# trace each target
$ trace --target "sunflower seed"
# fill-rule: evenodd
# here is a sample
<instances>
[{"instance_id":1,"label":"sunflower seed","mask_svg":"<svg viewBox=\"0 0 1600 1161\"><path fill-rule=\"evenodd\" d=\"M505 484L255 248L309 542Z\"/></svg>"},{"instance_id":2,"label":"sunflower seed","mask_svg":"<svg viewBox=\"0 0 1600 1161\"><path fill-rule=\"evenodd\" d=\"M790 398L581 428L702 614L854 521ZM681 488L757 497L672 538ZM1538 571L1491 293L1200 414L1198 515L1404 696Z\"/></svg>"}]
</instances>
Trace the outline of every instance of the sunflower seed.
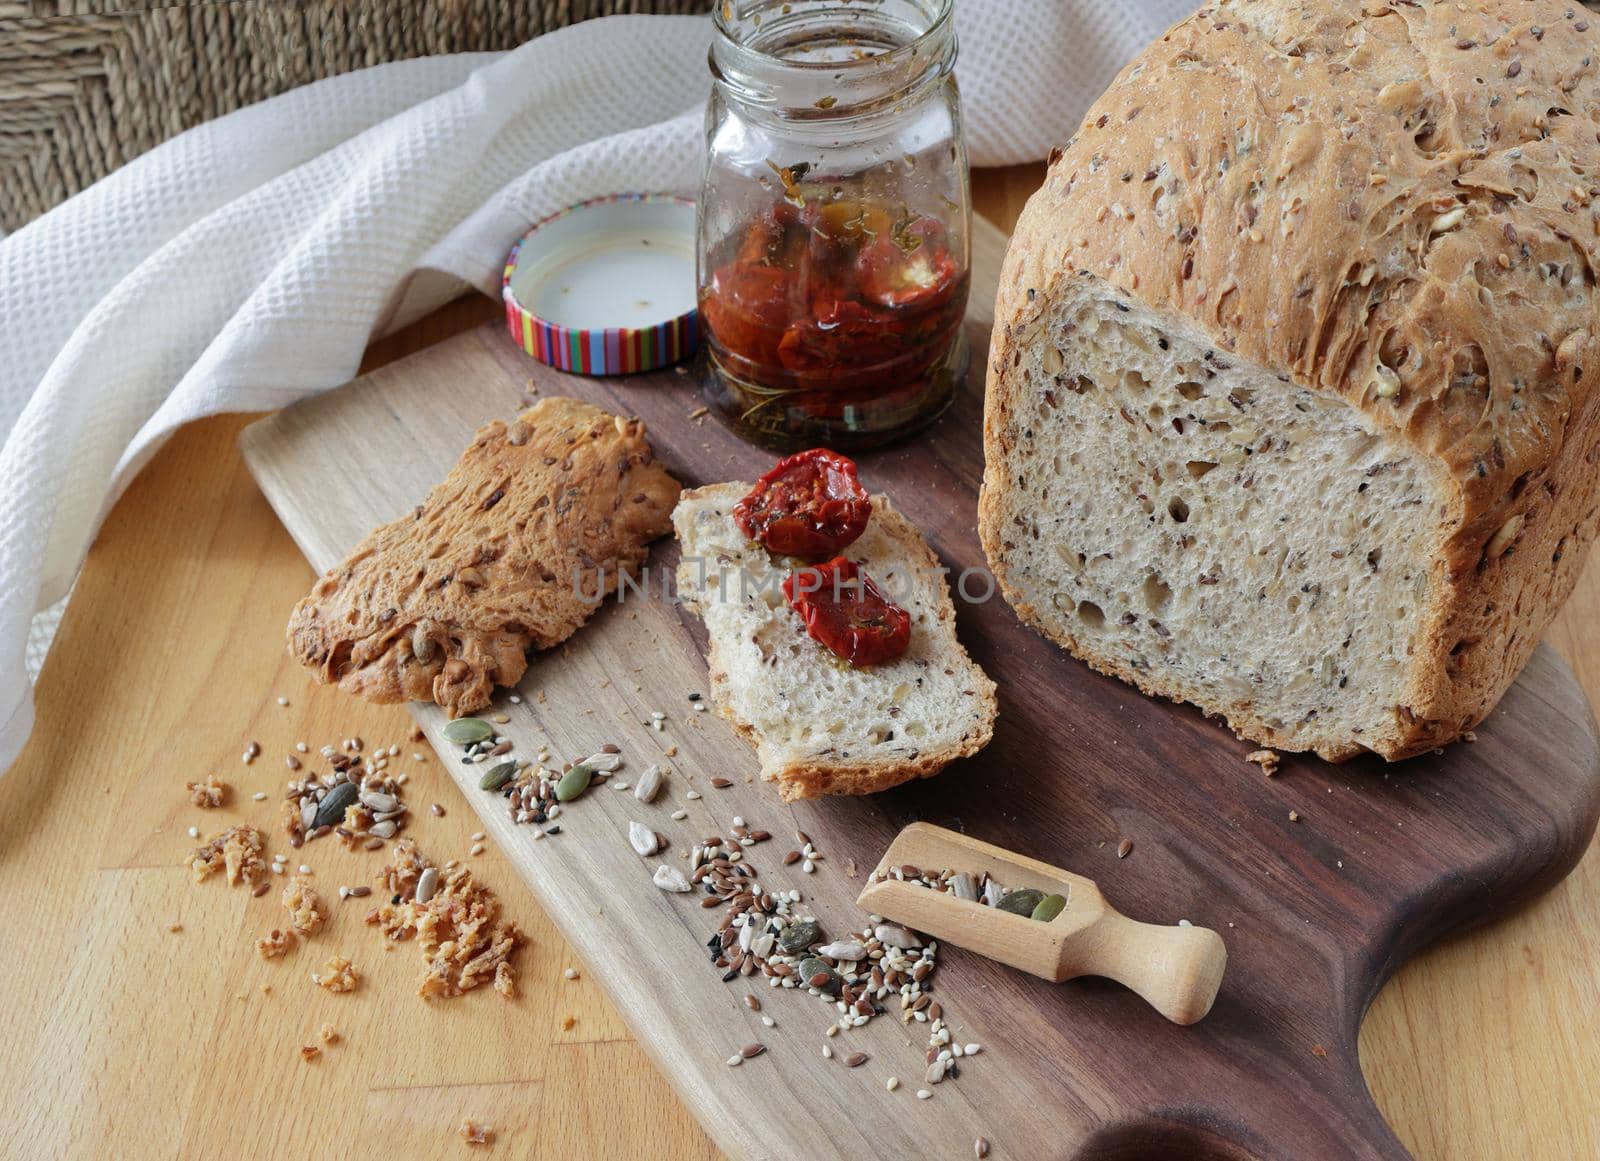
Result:
<instances>
[{"instance_id":1,"label":"sunflower seed","mask_svg":"<svg viewBox=\"0 0 1600 1161\"><path fill-rule=\"evenodd\" d=\"M310 824L310 829L315 829L325 826L330 826L342 820L347 807L357 800L359 791L355 784L347 781L335 787L322 799Z\"/></svg>"},{"instance_id":2,"label":"sunflower seed","mask_svg":"<svg viewBox=\"0 0 1600 1161\"><path fill-rule=\"evenodd\" d=\"M978 897L975 882L972 875L966 872L958 872L949 879L950 892L958 898L969 901L976 901Z\"/></svg>"},{"instance_id":3,"label":"sunflower seed","mask_svg":"<svg viewBox=\"0 0 1600 1161\"><path fill-rule=\"evenodd\" d=\"M582 764L590 767L593 771L610 773L619 769L623 764L623 760L620 754L601 751L584 759Z\"/></svg>"},{"instance_id":4,"label":"sunflower seed","mask_svg":"<svg viewBox=\"0 0 1600 1161\"><path fill-rule=\"evenodd\" d=\"M678 893L687 893L693 888L682 872L670 866L662 864L655 871L652 880L657 887L666 891Z\"/></svg>"},{"instance_id":5,"label":"sunflower seed","mask_svg":"<svg viewBox=\"0 0 1600 1161\"><path fill-rule=\"evenodd\" d=\"M422 871L418 880L415 891L415 901L419 904L425 904L433 897L437 890L439 877L438 869L429 866Z\"/></svg>"},{"instance_id":6,"label":"sunflower seed","mask_svg":"<svg viewBox=\"0 0 1600 1161\"><path fill-rule=\"evenodd\" d=\"M657 764L652 764L641 774L634 788L634 795L640 802L651 803L658 794L664 780L661 768Z\"/></svg>"},{"instance_id":7,"label":"sunflower seed","mask_svg":"<svg viewBox=\"0 0 1600 1161\"><path fill-rule=\"evenodd\" d=\"M987 1139L982 1137L977 1137L974 1143L974 1155L980 1161L988 1157L990 1149L990 1145Z\"/></svg>"},{"instance_id":8,"label":"sunflower seed","mask_svg":"<svg viewBox=\"0 0 1600 1161\"><path fill-rule=\"evenodd\" d=\"M630 821L629 826L629 841L635 851L642 857L648 857L653 855L659 850L659 842L654 831L640 823Z\"/></svg>"},{"instance_id":9,"label":"sunflower seed","mask_svg":"<svg viewBox=\"0 0 1600 1161\"><path fill-rule=\"evenodd\" d=\"M368 833L374 837L387 839L394 837L398 826L394 820L378 822L371 826Z\"/></svg>"},{"instance_id":10,"label":"sunflower seed","mask_svg":"<svg viewBox=\"0 0 1600 1161\"><path fill-rule=\"evenodd\" d=\"M818 954L839 961L855 962L866 958L866 951L864 945L858 941L851 940L831 943L818 949Z\"/></svg>"},{"instance_id":11,"label":"sunflower seed","mask_svg":"<svg viewBox=\"0 0 1600 1161\"><path fill-rule=\"evenodd\" d=\"M368 791L360 794L360 799L362 803L377 814L382 814L395 811L399 804L398 799L389 794L376 791Z\"/></svg>"},{"instance_id":12,"label":"sunflower seed","mask_svg":"<svg viewBox=\"0 0 1600 1161\"><path fill-rule=\"evenodd\" d=\"M890 924L879 924L873 929L873 934L880 942L902 950L909 950L922 947L922 942L918 937L906 928Z\"/></svg>"}]
</instances>

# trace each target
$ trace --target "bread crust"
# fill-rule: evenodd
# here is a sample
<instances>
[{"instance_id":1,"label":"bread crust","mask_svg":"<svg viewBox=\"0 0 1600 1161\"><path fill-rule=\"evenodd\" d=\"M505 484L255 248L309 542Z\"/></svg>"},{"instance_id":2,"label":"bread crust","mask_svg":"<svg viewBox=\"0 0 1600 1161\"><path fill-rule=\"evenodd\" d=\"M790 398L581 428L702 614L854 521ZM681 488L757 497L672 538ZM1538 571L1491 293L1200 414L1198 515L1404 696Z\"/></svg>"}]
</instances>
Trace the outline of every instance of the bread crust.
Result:
<instances>
[{"instance_id":1,"label":"bread crust","mask_svg":"<svg viewBox=\"0 0 1600 1161\"><path fill-rule=\"evenodd\" d=\"M860 795L881 792L912 780L936 775L953 761L976 754L991 740L998 709L994 683L966 654L955 637L955 609L947 587L941 584L934 614L938 633L947 633L973 674L973 692L978 700L977 725L948 745L920 751L914 757L900 756L868 761L843 759L836 761L775 762L763 751L761 772L764 779L778 782L780 798L786 802L831 795ZM873 496L873 521L890 526L904 564L915 571L930 572L939 568L939 560L911 522L895 510L884 496ZM729 676L724 640L711 633L707 659L713 704L738 732L760 748L763 738L758 728L738 716L727 695ZM708 500L731 508L752 486L746 483L728 482L685 491L679 504ZM679 590L689 608L699 612L698 603L692 599L694 570L683 564L679 576Z\"/></svg>"},{"instance_id":2,"label":"bread crust","mask_svg":"<svg viewBox=\"0 0 1600 1161\"><path fill-rule=\"evenodd\" d=\"M1447 472L1452 496L1438 516L1441 542L1403 696L1385 727L1321 752L1336 760L1368 749L1397 760L1453 739L1485 717L1515 678L1574 584L1597 530L1600 352L1595 351L1600 97L1600 37L1584 9L1543 0L1487 0L1467 6L1321 0L1253 0L1212 4L1177 25L1127 67L1089 112L1021 216L1002 273L988 376L980 534L1002 590L1028 621L1040 623L1007 576L1003 517L1008 417L1025 385L1012 360L1066 279L1095 275L1151 308L1183 316L1217 345L1310 389L1341 399ZM1162 696L1179 693L1058 633L1055 639L1100 669ZM1227 717L1240 736L1273 745L1285 743L1244 704L1202 706Z\"/></svg>"},{"instance_id":3,"label":"bread crust","mask_svg":"<svg viewBox=\"0 0 1600 1161\"><path fill-rule=\"evenodd\" d=\"M680 486L654 458L642 420L619 418L573 398L544 398L509 425L498 419L481 428L452 471L414 511L371 532L343 563L326 573L291 613L287 631L289 652L321 680L378 703L433 699L456 718L488 706L495 685L512 685L524 674L528 648L549 648L576 632L627 573L643 563L649 542L667 531Z\"/></svg>"}]
</instances>

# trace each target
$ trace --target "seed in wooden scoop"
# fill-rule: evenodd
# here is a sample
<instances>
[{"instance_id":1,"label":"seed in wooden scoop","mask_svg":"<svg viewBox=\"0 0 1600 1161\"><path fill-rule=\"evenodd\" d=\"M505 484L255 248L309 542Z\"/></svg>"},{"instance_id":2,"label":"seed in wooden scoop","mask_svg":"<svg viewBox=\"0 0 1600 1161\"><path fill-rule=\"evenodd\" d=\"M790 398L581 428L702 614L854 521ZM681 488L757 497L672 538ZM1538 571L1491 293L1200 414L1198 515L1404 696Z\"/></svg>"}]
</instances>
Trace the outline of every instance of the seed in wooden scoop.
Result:
<instances>
[{"instance_id":1,"label":"seed in wooden scoop","mask_svg":"<svg viewBox=\"0 0 1600 1161\"><path fill-rule=\"evenodd\" d=\"M450 721L442 730L443 736L450 742L464 746L485 741L493 736L493 730L489 723L477 718L467 717Z\"/></svg>"},{"instance_id":2,"label":"seed in wooden scoop","mask_svg":"<svg viewBox=\"0 0 1600 1161\"><path fill-rule=\"evenodd\" d=\"M1026 917L1031 915L1045 895L1042 891L1032 888L1022 888L1007 893L997 905L997 909Z\"/></svg>"},{"instance_id":3,"label":"seed in wooden scoop","mask_svg":"<svg viewBox=\"0 0 1600 1161\"><path fill-rule=\"evenodd\" d=\"M1064 910L1066 903L1065 897L1059 894L1050 894L1042 897L1031 913L1030 918L1037 921L1048 922L1054 919Z\"/></svg>"}]
</instances>

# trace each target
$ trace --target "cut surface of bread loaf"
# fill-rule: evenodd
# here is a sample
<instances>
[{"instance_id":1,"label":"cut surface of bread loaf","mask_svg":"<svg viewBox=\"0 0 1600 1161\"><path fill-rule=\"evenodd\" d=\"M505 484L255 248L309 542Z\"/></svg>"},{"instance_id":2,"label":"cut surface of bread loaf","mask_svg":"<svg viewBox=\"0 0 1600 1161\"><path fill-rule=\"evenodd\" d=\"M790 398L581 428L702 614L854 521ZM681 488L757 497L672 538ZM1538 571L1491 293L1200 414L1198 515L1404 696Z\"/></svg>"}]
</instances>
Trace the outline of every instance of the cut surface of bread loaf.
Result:
<instances>
[{"instance_id":1,"label":"cut surface of bread loaf","mask_svg":"<svg viewBox=\"0 0 1600 1161\"><path fill-rule=\"evenodd\" d=\"M1091 110L1019 220L1002 275L988 376L980 535L1003 592L1024 619L1098 669L1224 717L1242 738L1340 760L1365 751L1399 759L1455 738L1485 717L1521 669L1574 582L1596 532L1600 449L1600 354L1595 345L1600 200L1590 188L1600 167L1600 82L1587 66L1600 39L1571 9L1541 0L1492 0L1472 7L1254 0L1213 4L1178 25L1131 64Z\"/></svg>"},{"instance_id":2,"label":"cut surface of bread loaf","mask_svg":"<svg viewBox=\"0 0 1600 1161\"><path fill-rule=\"evenodd\" d=\"M914 526L882 496L873 496L873 514L864 534L844 551L912 616L908 652L892 662L854 669L808 636L802 621L789 607L780 586L791 566L744 537L731 518L733 507L751 488L747 483L725 483L685 492L672 516L683 554L677 576L679 598L704 620L708 632L711 693L718 710L756 743L763 777L777 781L784 800L881 791L915 778L932 776L958 758L974 754L989 742L996 713L995 686L956 639L954 608L936 558Z\"/></svg>"}]
</instances>

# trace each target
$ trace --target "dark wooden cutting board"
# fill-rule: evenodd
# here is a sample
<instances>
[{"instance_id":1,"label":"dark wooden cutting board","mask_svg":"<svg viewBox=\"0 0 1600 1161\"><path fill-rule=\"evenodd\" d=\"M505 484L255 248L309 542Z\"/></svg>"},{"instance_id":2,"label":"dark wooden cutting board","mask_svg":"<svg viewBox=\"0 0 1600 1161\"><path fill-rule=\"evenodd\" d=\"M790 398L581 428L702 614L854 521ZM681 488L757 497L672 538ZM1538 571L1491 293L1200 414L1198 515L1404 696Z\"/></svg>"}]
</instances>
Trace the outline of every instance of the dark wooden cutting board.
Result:
<instances>
[{"instance_id":1,"label":"dark wooden cutting board","mask_svg":"<svg viewBox=\"0 0 1600 1161\"><path fill-rule=\"evenodd\" d=\"M535 659L503 731L520 745L545 738L559 757L580 758L608 739L621 744L635 773L652 759L672 766L671 790L653 807L598 789L567 812L564 835L538 843L475 783L479 770L450 763L464 793L672 1082L723 1148L737 1157L966 1157L980 1134L1001 1158L1390 1158L1406 1155L1371 1101L1357 1061L1357 1031L1371 997L1400 964L1438 936L1497 916L1558 882L1582 855L1600 812L1600 748L1587 700L1567 667L1545 646L1472 743L1396 766L1290 759L1272 780L1242 759L1250 748L1188 708L1155 702L1092 672L1022 626L1002 601L959 605L959 635L1000 686L1001 714L991 747L934 779L871 798L788 805L754 779L755 755L716 714L690 714L686 693L706 688L700 623L656 598L610 606L565 646ZM838 1039L871 1052L870 1064L850 1071L818 1054L832 1012L806 995L775 995L766 1005L779 1027L765 1029L706 961L702 945L717 914L656 890L624 839L629 818L647 821L674 840L668 861L739 813L780 838L751 852L769 887L799 886L834 934L861 920L852 902L862 877L901 825L924 818L1094 878L1116 908L1146 922L1192 921L1223 933L1231 960L1214 1011L1196 1027L1174 1027L1121 987L1093 979L1052 986L955 948L942 948L937 990L960 1040L982 1042L985 1052L927 1101L916 1100L925 1036L889 1017ZM514 415L530 392L571 394L646 419L658 454L687 485L755 477L773 459L701 416L691 377L674 373L610 380L572 379L529 361L497 326L485 326L251 427L243 451L268 498L317 569L334 564L372 524L407 511L447 470L480 422ZM981 373L1003 236L980 222L974 252L973 375L954 410L917 442L861 458L868 487L891 494L953 571L984 566L974 526L981 467ZM803 827L828 857L814 876L778 866L792 828ZM751 1039L767 1043L767 1054L732 1070L724 1058ZM418 706L416 714L443 755L438 711ZM652 565L670 570L677 548L661 543ZM663 733L646 725L656 708L670 715ZM727 791L708 786L717 774L736 780Z\"/></svg>"}]
</instances>

